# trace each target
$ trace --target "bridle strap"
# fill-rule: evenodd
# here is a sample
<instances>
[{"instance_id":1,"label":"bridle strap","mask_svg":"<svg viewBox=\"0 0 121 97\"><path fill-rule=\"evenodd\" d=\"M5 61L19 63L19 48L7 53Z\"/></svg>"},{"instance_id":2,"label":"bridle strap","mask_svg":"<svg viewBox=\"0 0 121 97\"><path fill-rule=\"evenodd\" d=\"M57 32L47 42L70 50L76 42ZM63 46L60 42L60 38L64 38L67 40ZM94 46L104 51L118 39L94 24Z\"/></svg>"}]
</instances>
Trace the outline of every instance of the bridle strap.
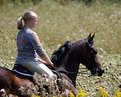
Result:
<instances>
[{"instance_id":1,"label":"bridle strap","mask_svg":"<svg viewBox=\"0 0 121 97\"><path fill-rule=\"evenodd\" d=\"M97 68L96 64L101 60L97 60L97 62L94 57L94 55L90 47L91 47L91 43L90 45L88 39L83 39L86 40L86 44L87 44L88 51L90 54L93 60L93 68L91 69L96 68Z\"/></svg>"}]
</instances>

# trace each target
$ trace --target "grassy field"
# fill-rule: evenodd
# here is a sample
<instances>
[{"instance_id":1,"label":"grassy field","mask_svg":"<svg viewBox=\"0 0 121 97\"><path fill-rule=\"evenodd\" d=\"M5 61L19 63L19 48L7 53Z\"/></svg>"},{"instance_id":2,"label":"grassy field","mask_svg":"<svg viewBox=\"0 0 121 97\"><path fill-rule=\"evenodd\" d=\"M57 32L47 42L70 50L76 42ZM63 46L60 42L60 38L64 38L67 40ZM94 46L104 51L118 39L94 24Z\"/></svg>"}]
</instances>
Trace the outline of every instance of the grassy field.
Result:
<instances>
[{"instance_id":1,"label":"grassy field","mask_svg":"<svg viewBox=\"0 0 121 97\"><path fill-rule=\"evenodd\" d=\"M103 65L106 72L105 73L102 77L89 77L86 75L79 75L77 79L77 90L78 92L80 87L84 92L88 94L87 96L90 97L98 97L99 87L101 87L109 93L110 97L113 97L115 93L115 89L121 92L121 8L120 4L116 3L112 4L95 2L89 5L85 5L84 3L78 3L70 2L67 4L60 4L51 0L43 0L42 2L36 5L30 4L32 3L24 4L20 4L16 5L10 4L7 6L0 6L0 66L3 66L11 69L12 68L17 55L16 40L16 36L18 31L16 27L17 19L22 16L22 14L26 11L31 10L37 13L39 18L38 21L37 27L33 30L37 32L39 36L40 40L48 54L51 57L52 52L67 41L68 40L74 42L87 37L89 33L96 33L95 39L94 39L99 55L99 57ZM82 65L79 66L82 67Z\"/></svg>"}]
</instances>

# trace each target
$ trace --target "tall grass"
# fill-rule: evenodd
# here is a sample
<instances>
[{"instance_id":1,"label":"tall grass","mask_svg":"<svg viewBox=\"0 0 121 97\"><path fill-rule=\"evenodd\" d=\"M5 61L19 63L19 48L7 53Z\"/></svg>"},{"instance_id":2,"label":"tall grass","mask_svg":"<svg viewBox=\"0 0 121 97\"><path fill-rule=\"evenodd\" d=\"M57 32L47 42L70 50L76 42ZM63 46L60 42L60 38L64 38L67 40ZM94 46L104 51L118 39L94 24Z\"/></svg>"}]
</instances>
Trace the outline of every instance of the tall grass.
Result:
<instances>
[{"instance_id":1,"label":"tall grass","mask_svg":"<svg viewBox=\"0 0 121 97\"><path fill-rule=\"evenodd\" d=\"M43 46L47 52L50 57L54 49L56 49L66 41L69 40L73 42L87 37L89 33L94 33L95 31L96 35L94 40L95 42L95 46L96 46L99 53L99 57L101 61L104 65L104 68L106 72L103 77L99 78L100 77L92 77L90 78L84 75L80 76L78 76L77 81L77 91L80 86L87 94L88 94L92 96L93 97L97 95L95 94L91 94L93 91L93 93L97 92L96 89L100 86L104 88L105 90L109 91L109 94L113 95L112 93L116 92L114 88L120 90L120 84L121 76L120 78L121 58L121 42L120 44L121 38L121 8L120 4L116 3L112 4L101 2L103 3L101 3L97 1L92 3L88 5L84 5L86 4L82 2L79 3L75 2L69 2L66 4L61 4L52 0L42 0L41 2L36 5L33 5L33 3L17 4L19 5L10 4L6 6L1 6L0 9L0 62L1 66L6 66L4 67L12 68L17 55L16 40L16 36L18 31L16 27L16 23L18 18L23 15L23 13L29 10L31 10L37 13L39 18L38 19L38 24L34 30L38 33L40 40Z\"/></svg>"}]
</instances>

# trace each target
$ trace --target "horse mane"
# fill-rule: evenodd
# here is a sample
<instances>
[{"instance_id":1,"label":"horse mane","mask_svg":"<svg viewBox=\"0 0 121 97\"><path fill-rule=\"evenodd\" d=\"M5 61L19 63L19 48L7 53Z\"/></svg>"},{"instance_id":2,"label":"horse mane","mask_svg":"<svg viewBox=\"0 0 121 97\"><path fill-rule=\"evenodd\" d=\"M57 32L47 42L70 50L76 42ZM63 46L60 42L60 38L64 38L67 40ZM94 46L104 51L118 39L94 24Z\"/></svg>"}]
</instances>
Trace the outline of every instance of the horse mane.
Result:
<instances>
[{"instance_id":1,"label":"horse mane","mask_svg":"<svg viewBox=\"0 0 121 97\"><path fill-rule=\"evenodd\" d=\"M54 66L59 67L61 65L58 63L59 61L63 56L63 55L67 54L72 46L72 42L70 41L66 41L68 42L64 42L66 43L60 47L59 48L58 50L54 50L53 55L52 53L51 61L53 62Z\"/></svg>"}]
</instances>

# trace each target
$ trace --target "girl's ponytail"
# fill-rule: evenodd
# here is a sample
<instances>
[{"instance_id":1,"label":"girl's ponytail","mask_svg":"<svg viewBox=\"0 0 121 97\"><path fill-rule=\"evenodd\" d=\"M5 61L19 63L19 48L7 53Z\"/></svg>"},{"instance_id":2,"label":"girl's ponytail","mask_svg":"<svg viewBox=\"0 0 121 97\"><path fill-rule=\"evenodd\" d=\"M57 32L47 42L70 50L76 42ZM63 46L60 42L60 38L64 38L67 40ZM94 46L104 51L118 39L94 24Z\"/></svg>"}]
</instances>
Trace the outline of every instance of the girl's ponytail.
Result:
<instances>
[{"instance_id":1,"label":"girl's ponytail","mask_svg":"<svg viewBox=\"0 0 121 97\"><path fill-rule=\"evenodd\" d=\"M23 25L23 21L22 23L23 18L21 16L19 19L18 17L17 26L18 30L21 30L24 26Z\"/></svg>"}]
</instances>

